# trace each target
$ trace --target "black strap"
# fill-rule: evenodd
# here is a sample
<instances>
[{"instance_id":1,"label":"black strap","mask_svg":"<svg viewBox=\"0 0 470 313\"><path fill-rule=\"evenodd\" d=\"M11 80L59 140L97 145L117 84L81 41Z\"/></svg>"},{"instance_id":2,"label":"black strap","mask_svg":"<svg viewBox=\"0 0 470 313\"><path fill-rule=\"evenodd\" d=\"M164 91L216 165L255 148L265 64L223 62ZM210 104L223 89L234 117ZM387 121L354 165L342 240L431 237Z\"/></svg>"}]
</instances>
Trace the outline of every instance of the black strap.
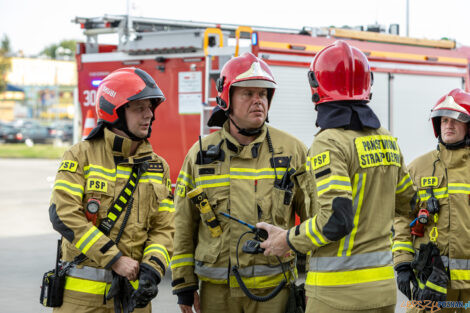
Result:
<instances>
[{"instance_id":1,"label":"black strap","mask_svg":"<svg viewBox=\"0 0 470 313\"><path fill-rule=\"evenodd\" d=\"M143 163L134 165L130 176L128 181L123 189L113 204L108 210L107 217L101 220L100 224L97 228L101 231L107 236L109 235L111 230L117 221L127 205L133 194L136 188L140 178L143 173L147 170L148 166L148 162L143 162Z\"/></svg>"}]
</instances>

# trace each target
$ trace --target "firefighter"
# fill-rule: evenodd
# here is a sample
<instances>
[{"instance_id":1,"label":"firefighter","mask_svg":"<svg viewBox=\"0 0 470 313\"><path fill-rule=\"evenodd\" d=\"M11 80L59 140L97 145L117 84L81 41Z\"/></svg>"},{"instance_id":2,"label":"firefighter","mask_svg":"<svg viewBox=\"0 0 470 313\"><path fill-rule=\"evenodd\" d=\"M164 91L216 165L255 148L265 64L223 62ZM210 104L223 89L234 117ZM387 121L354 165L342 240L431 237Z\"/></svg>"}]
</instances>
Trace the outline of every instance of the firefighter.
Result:
<instances>
[{"instance_id":1,"label":"firefighter","mask_svg":"<svg viewBox=\"0 0 470 313\"><path fill-rule=\"evenodd\" d=\"M159 284L169 264L172 253L174 228L174 207L170 189L169 168L165 160L154 153L147 139L150 135L155 109L166 99L151 76L141 69L133 68L121 68L108 75L99 86L96 97L97 125L85 140L71 147L64 155L55 180L49 212L54 229L63 236L62 257L65 266L73 262L77 264L69 268L66 278L63 305L53 312L122 312L151 312L151 301L157 294Z\"/></svg>"},{"instance_id":2,"label":"firefighter","mask_svg":"<svg viewBox=\"0 0 470 313\"><path fill-rule=\"evenodd\" d=\"M246 53L229 61L224 65L217 83L218 103L207 125L223 127L194 144L186 156L178 178L175 195L175 232L174 253L171 264L173 293L177 295L181 311L185 313L194 311L207 313L214 312L284 312L290 290L284 288L271 300L264 302L255 301L245 295L236 279L235 272L239 273L242 281L252 296L268 297L282 281L294 279L291 273L295 269L294 255L281 258L266 257L261 253L249 254L242 251L242 247L254 234L245 234L249 228L220 214L225 213L252 225L259 221L267 221L285 229L294 225L296 212L303 220L306 214L303 196L293 184L294 177L300 176L302 166L306 161L306 146L296 138L265 123L275 90L276 84L270 69L266 63L251 53ZM210 207L206 210L195 202L194 192L200 195L203 191Z\"/></svg>"},{"instance_id":3,"label":"firefighter","mask_svg":"<svg viewBox=\"0 0 470 313\"><path fill-rule=\"evenodd\" d=\"M395 235L393 249L399 285L399 289L409 298L411 298L410 282L413 283L413 300L454 301L468 302L470 298L470 231L467 224L470 219L469 195L470 191L470 164L468 160L470 153L469 123L470 119L470 94L460 89L455 89L442 97L432 109L431 116L434 133L438 140L437 148L419 157L410 164L409 168L412 179L418 187L418 206L420 210L408 216L398 217L395 222ZM410 225L419 214L426 216L427 220L417 221L418 225L410 229ZM428 249L432 256L427 263L424 257ZM420 310L416 307L407 311L416 313ZM455 309L445 309L441 312L454 312ZM419 222L423 224L418 231ZM462 307L458 312L464 312Z\"/></svg>"},{"instance_id":4,"label":"firefighter","mask_svg":"<svg viewBox=\"0 0 470 313\"><path fill-rule=\"evenodd\" d=\"M265 254L282 256L290 249L298 253L310 253L309 270L306 278L307 312L394 312L396 297L390 238L394 214L410 212L410 204L415 192L396 139L383 127L369 105L372 78L368 60L360 50L343 41L338 41L319 52L312 61L308 77L318 115L316 123L321 129L315 138L309 152L308 163L314 191L315 203L314 216L300 225L287 230L263 223L256 224L269 232L269 238L260 245L266 249Z\"/></svg>"}]
</instances>

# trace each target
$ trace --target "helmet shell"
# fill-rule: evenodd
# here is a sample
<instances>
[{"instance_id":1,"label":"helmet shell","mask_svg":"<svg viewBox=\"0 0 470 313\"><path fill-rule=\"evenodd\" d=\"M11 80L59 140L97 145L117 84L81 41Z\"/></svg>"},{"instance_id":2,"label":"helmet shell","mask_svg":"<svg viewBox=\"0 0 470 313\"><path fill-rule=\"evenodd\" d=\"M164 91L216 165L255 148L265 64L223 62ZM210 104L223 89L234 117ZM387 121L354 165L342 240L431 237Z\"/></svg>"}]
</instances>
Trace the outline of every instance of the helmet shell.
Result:
<instances>
[{"instance_id":1,"label":"helmet shell","mask_svg":"<svg viewBox=\"0 0 470 313\"><path fill-rule=\"evenodd\" d=\"M447 94L441 97L434 106L431 112L431 118L433 126L434 133L437 138L441 132L440 123L443 116L452 118L464 123L470 123L470 93L466 92L458 88L451 91Z\"/></svg>"},{"instance_id":2,"label":"helmet shell","mask_svg":"<svg viewBox=\"0 0 470 313\"><path fill-rule=\"evenodd\" d=\"M232 86L247 87L253 87L268 88L268 105L270 105L276 85L273 75L268 65L261 59L257 57L250 52L246 52L238 57L233 58L225 64L221 72L220 77L217 81L217 88L218 92L217 103L222 110L227 111L230 107L230 90Z\"/></svg>"},{"instance_id":3,"label":"helmet shell","mask_svg":"<svg viewBox=\"0 0 470 313\"><path fill-rule=\"evenodd\" d=\"M316 54L310 65L308 75L310 85L312 89L312 98L316 105L326 102L350 100L364 100L369 101L372 82L371 70L366 56L358 49L348 44L347 42L340 40L326 47Z\"/></svg>"}]
</instances>

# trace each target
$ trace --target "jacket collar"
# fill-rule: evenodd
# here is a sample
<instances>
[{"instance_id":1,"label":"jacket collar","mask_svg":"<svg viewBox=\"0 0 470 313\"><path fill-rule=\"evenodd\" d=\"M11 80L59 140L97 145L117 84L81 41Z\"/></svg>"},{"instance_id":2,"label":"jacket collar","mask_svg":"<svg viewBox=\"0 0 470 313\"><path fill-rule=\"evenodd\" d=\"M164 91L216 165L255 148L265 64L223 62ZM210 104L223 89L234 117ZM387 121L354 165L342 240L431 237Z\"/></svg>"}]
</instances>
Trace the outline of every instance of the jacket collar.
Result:
<instances>
[{"instance_id":1,"label":"jacket collar","mask_svg":"<svg viewBox=\"0 0 470 313\"><path fill-rule=\"evenodd\" d=\"M140 163L147 160L151 160L155 159L153 154L153 150L148 140L144 140L138 147L135 154L131 156L130 153L132 140L118 135L110 130L104 127L104 137L107 149L111 150L116 164L123 163L130 163L128 164Z\"/></svg>"},{"instance_id":2,"label":"jacket collar","mask_svg":"<svg viewBox=\"0 0 470 313\"><path fill-rule=\"evenodd\" d=\"M437 157L444 163L447 168L463 168L467 166L466 164L470 155L470 147L463 147L459 149L449 149L443 144L439 143L437 149Z\"/></svg>"},{"instance_id":3,"label":"jacket collar","mask_svg":"<svg viewBox=\"0 0 470 313\"><path fill-rule=\"evenodd\" d=\"M266 138L267 128L268 127L265 123L262 127L262 130L259 136L253 141L247 145L242 145L230 134L229 129L229 121L226 121L222 127L221 134L222 138L226 140L226 143L229 150L239 157L243 159L248 159L257 158L259 154L259 150L261 145Z\"/></svg>"},{"instance_id":4,"label":"jacket collar","mask_svg":"<svg viewBox=\"0 0 470 313\"><path fill-rule=\"evenodd\" d=\"M366 127L376 129L380 128L380 121L370 107L363 101L335 101L321 104L316 107L318 112L316 125L322 129L339 128L354 130L362 130Z\"/></svg>"}]
</instances>

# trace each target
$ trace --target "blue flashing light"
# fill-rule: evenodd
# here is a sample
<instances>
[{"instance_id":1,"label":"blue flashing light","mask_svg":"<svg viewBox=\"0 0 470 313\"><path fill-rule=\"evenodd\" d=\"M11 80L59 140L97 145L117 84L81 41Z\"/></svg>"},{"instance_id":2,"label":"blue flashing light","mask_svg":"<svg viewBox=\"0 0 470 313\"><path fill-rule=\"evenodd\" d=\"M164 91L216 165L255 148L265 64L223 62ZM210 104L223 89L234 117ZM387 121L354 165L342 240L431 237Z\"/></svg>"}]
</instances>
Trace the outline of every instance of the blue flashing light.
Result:
<instances>
[{"instance_id":1,"label":"blue flashing light","mask_svg":"<svg viewBox=\"0 0 470 313\"><path fill-rule=\"evenodd\" d=\"M100 86L98 85L103 81L101 80L92 80L91 85L92 83L92 86L96 87Z\"/></svg>"},{"instance_id":2,"label":"blue flashing light","mask_svg":"<svg viewBox=\"0 0 470 313\"><path fill-rule=\"evenodd\" d=\"M259 43L258 42L257 34L258 33L254 32L252 34L252 45L255 46Z\"/></svg>"}]
</instances>

